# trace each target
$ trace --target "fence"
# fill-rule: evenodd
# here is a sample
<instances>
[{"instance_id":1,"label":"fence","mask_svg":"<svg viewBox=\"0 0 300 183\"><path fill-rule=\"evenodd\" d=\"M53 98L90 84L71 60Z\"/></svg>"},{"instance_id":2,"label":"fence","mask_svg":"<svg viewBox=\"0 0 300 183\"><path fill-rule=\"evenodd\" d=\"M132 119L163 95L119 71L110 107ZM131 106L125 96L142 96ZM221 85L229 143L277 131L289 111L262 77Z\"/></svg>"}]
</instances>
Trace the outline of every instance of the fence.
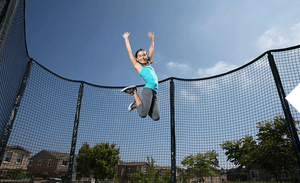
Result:
<instances>
[{"instance_id":1,"label":"fence","mask_svg":"<svg viewBox=\"0 0 300 183\"><path fill-rule=\"evenodd\" d=\"M192 154L203 153L214 150L218 153L219 167L213 170L218 174L204 177L206 182L219 182L240 179L259 178L259 180L270 180L271 176L263 173L259 170L253 170L247 174L235 173L229 174L236 166L227 160L225 152L220 145L227 140L237 140L249 135L255 136L258 132L257 122L274 119L275 116L281 114L286 118L297 157L299 157L299 140L291 116L300 121L300 114L285 101L284 96L292 91L300 82L300 46L266 52L251 62L237 69L224 74L212 77L199 79L191 79L169 78L159 82L158 94L161 113L161 120L154 122L148 117L143 119L138 116L136 111L128 112L127 107L132 101L131 97L120 92L123 87L109 87L92 85L86 82L65 79L50 71L28 56L25 35L25 20L24 16L25 0L5 0L1 6L1 40L2 55L0 65L0 94L1 176L5 177L6 173L17 167L23 167L32 176L68 178L69 182L76 180L76 173L74 169L79 150L84 142L88 142L92 148L96 143L104 142L115 143L120 150L120 162L118 166L118 178L120 182L130 179L131 175L147 166L147 157L154 157L156 170L171 170L171 182L175 182L178 175L175 167L184 168L181 162L184 158ZM137 89L140 94L143 86L138 86ZM195 180L190 176L190 181Z\"/></svg>"}]
</instances>

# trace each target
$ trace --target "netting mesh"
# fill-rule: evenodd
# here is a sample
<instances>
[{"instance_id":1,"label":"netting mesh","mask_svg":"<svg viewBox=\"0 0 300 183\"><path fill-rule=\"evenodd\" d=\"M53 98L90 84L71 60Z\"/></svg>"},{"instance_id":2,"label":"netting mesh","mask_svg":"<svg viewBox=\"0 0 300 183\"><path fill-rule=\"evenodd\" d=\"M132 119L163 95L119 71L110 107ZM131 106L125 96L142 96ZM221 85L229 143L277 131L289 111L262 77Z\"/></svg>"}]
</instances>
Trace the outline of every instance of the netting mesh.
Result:
<instances>
[{"instance_id":1,"label":"netting mesh","mask_svg":"<svg viewBox=\"0 0 300 183\"><path fill-rule=\"evenodd\" d=\"M24 3L20 2L17 9L13 22L12 26L9 32L8 38L5 44L5 48L2 55L0 63L0 83L1 81L0 88L0 132L1 136L8 120L10 116L18 91L23 78L24 72L25 74L27 64L30 59L28 58L25 40L24 14Z\"/></svg>"},{"instance_id":2,"label":"netting mesh","mask_svg":"<svg viewBox=\"0 0 300 183\"><path fill-rule=\"evenodd\" d=\"M70 153L73 128L79 87L80 83L71 82L60 78L50 73L35 63L34 62L32 69L29 82L28 82L24 96L16 118L14 124L8 144L8 146L18 145L32 152L33 155L43 150L56 151L66 153ZM53 83L55 83L55 87L53 87Z\"/></svg>"},{"instance_id":3,"label":"netting mesh","mask_svg":"<svg viewBox=\"0 0 300 183\"><path fill-rule=\"evenodd\" d=\"M84 93L82 101L81 111L78 134L76 153L86 140L91 145L95 145L96 143L105 142L115 143L120 149L120 156L122 161L129 162L145 162L147 156L153 157L159 165L166 166L170 165L170 134L169 101L168 92L169 87L168 82L160 84L160 90L158 94L161 106L160 107L162 112L162 120L154 123L149 116L143 119L138 116L137 110L128 112L127 108L130 103L133 102L133 97L127 94L120 92L122 88L104 88L87 85L84 86ZM138 88L138 93L141 93L141 88Z\"/></svg>"},{"instance_id":4,"label":"netting mesh","mask_svg":"<svg viewBox=\"0 0 300 183\"><path fill-rule=\"evenodd\" d=\"M298 49L293 49L291 50L283 51L279 52L275 52L273 53L274 57L278 70L281 80L286 96L290 93L300 84L300 50ZM300 113L291 105L289 105L293 117L295 117L297 121L298 120L300 119ZM297 128L299 128L299 125L297 125Z\"/></svg>"},{"instance_id":5,"label":"netting mesh","mask_svg":"<svg viewBox=\"0 0 300 183\"><path fill-rule=\"evenodd\" d=\"M6 177L9 171L18 167L24 168L30 178L37 177L59 177L65 180L68 172L73 134L77 134L77 141L75 149L75 161L78 156L79 150L86 141L91 147L102 142L115 143L120 150L121 161L118 166L118 173L117 178L122 182L129 180L131 175L139 170L148 171L144 169L147 165L147 157L152 157L155 161L156 170L170 170L171 164L171 133L170 78L159 83L158 97L161 113L160 121L153 121L150 117L140 118L136 110L128 112L127 107L133 101L133 97L125 93L120 92L123 87L106 87L92 85L84 82L83 92L78 129L74 131L74 123L77 106L79 90L81 83L62 78L48 70L36 62L33 62L30 78L20 105L4 155L4 160L0 168L0 176ZM216 169L217 175L205 179L206 182L219 182L236 180L236 178L243 179L259 178L261 180L271 180L272 177L262 179L263 174L257 177L257 172L253 172L248 175L233 176L221 174L219 170L227 170L237 167L228 161L224 150L222 150L220 144L227 140L237 140L249 135L255 136L258 132L256 126L257 122L274 119L275 115L284 114L270 67L267 54L258 59L232 72L215 77L193 80L173 78L175 90L174 94L176 154L176 167L185 168L180 162L189 155L215 150L218 154L220 168ZM7 123L27 65L30 59L27 54L24 30L24 2L20 0L0 64L1 78L0 123L2 132ZM273 52L276 63L286 95L290 93L300 82L300 46L287 50ZM290 106L293 117L300 121L300 113ZM75 169L73 169L72 181L77 179ZM142 93L142 86L138 86L138 94ZM17 165L10 163L16 161ZM196 180L190 177L190 181ZM82 179L88 181L91 179Z\"/></svg>"},{"instance_id":6,"label":"netting mesh","mask_svg":"<svg viewBox=\"0 0 300 183\"><path fill-rule=\"evenodd\" d=\"M255 136L259 130L256 127L256 123L261 121L273 119L277 115L283 113L280 101L278 97L277 91L267 58L266 56L240 70L239 70L221 77L206 80L190 81L175 81L175 96L176 141L177 165L180 165L184 157L191 154L204 153L208 151L215 150L219 155L220 166L225 169L229 169L234 167L232 163L226 161L225 151L222 150L219 144L227 140L237 140L249 135Z\"/></svg>"}]
</instances>

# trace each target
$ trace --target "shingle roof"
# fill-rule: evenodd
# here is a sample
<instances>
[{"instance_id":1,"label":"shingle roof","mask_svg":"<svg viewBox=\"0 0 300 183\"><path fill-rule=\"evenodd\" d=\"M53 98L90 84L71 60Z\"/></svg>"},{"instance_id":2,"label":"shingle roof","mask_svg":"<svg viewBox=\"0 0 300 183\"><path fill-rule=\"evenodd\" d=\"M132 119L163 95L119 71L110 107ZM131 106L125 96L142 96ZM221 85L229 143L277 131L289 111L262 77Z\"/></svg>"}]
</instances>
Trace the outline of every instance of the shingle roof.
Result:
<instances>
[{"instance_id":1,"label":"shingle roof","mask_svg":"<svg viewBox=\"0 0 300 183\"><path fill-rule=\"evenodd\" d=\"M64 153L53 151L45 150L43 150L39 152L30 158L28 159L31 159L36 156L36 155L41 153L44 152L49 153L49 154L54 156L55 158L60 160L69 161L70 159L70 154L68 153ZM75 155L74 161L75 160L76 162L76 158L80 157L78 156L80 155Z\"/></svg>"},{"instance_id":2,"label":"shingle roof","mask_svg":"<svg viewBox=\"0 0 300 183\"><path fill-rule=\"evenodd\" d=\"M68 153L64 153L53 151L44 150L54 156L58 159L65 160L65 161L69 161L70 157L70 154ZM75 161L78 156L79 158L79 155L75 155Z\"/></svg>"},{"instance_id":3,"label":"shingle roof","mask_svg":"<svg viewBox=\"0 0 300 183\"><path fill-rule=\"evenodd\" d=\"M161 170L159 169L165 170L169 170L172 168L168 166L154 166L155 171L156 170Z\"/></svg>"},{"instance_id":4,"label":"shingle roof","mask_svg":"<svg viewBox=\"0 0 300 183\"><path fill-rule=\"evenodd\" d=\"M6 149L7 150L11 149L18 150L18 149L23 151L29 154L33 153L28 150L20 146L16 145L14 146L6 146L5 150Z\"/></svg>"},{"instance_id":5,"label":"shingle roof","mask_svg":"<svg viewBox=\"0 0 300 183\"><path fill-rule=\"evenodd\" d=\"M141 166L147 164L146 162L128 162L120 161L118 165L134 166Z\"/></svg>"}]
</instances>

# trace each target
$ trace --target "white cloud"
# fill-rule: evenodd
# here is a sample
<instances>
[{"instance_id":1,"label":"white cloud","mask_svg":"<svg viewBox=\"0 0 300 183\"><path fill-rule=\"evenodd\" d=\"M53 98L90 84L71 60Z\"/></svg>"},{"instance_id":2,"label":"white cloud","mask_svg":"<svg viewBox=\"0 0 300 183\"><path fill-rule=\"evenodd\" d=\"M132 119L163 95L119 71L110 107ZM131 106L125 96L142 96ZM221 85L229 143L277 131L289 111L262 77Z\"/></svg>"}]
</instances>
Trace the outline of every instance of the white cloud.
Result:
<instances>
[{"instance_id":1,"label":"white cloud","mask_svg":"<svg viewBox=\"0 0 300 183\"><path fill-rule=\"evenodd\" d=\"M194 77L193 76L193 72L194 74L193 68L188 65L188 63L179 63L173 62L169 62L166 64L169 71L169 74L175 77L190 78Z\"/></svg>"},{"instance_id":2,"label":"white cloud","mask_svg":"<svg viewBox=\"0 0 300 183\"><path fill-rule=\"evenodd\" d=\"M239 66L229 64L225 63L227 62L221 61L217 63L213 66L214 67L204 69L200 68L198 70L198 75L201 77L207 77L216 75L224 73L234 69L238 67Z\"/></svg>"},{"instance_id":3,"label":"white cloud","mask_svg":"<svg viewBox=\"0 0 300 183\"><path fill-rule=\"evenodd\" d=\"M218 80L214 79L211 79L207 80L202 80L198 82L193 82L192 84L197 88L201 88L201 91L206 94L214 94L214 92L218 91L220 87L219 84Z\"/></svg>"},{"instance_id":4,"label":"white cloud","mask_svg":"<svg viewBox=\"0 0 300 183\"><path fill-rule=\"evenodd\" d=\"M220 74L225 73L238 67L238 66L230 64L225 63L227 62L221 61L212 66L213 67L202 69L204 68L198 68L200 69L190 67L187 62L183 63L179 63L171 62L167 63L167 66L169 70L170 70L177 75L174 76L178 77L191 78L202 78L216 75Z\"/></svg>"},{"instance_id":5,"label":"white cloud","mask_svg":"<svg viewBox=\"0 0 300 183\"><path fill-rule=\"evenodd\" d=\"M167 62L167 67L168 65L169 69L182 70L184 70L188 71L192 69L185 63L183 64L179 63L169 62L168 64Z\"/></svg>"},{"instance_id":6,"label":"white cloud","mask_svg":"<svg viewBox=\"0 0 300 183\"><path fill-rule=\"evenodd\" d=\"M259 52L264 52L271 49L283 48L300 44L300 22L292 26L282 25L283 26L274 27L268 30L260 36L256 42L256 46Z\"/></svg>"},{"instance_id":7,"label":"white cloud","mask_svg":"<svg viewBox=\"0 0 300 183\"><path fill-rule=\"evenodd\" d=\"M181 96L182 96L188 100L191 101L195 101L196 100L196 96L192 94L185 90L181 90L180 92Z\"/></svg>"}]
</instances>

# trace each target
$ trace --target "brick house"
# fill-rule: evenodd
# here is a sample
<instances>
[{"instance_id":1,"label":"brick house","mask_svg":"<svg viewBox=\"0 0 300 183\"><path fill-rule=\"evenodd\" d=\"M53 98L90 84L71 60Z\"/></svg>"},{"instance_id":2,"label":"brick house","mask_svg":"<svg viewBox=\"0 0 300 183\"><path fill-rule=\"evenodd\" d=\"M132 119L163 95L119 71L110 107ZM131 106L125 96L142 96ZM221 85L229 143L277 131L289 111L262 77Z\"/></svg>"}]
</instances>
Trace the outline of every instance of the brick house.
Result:
<instances>
[{"instance_id":1,"label":"brick house","mask_svg":"<svg viewBox=\"0 0 300 183\"><path fill-rule=\"evenodd\" d=\"M246 172L247 181L248 180L266 181L272 181L272 180L276 181L274 177L270 174L264 170L260 169L251 169L251 170ZM295 168L294 175L292 177L289 175L281 175L280 179L283 181L291 182L296 181L293 179L299 179L300 177L300 172L299 170Z\"/></svg>"},{"instance_id":2,"label":"brick house","mask_svg":"<svg viewBox=\"0 0 300 183\"><path fill-rule=\"evenodd\" d=\"M202 177L197 178L197 173L193 173L189 175L187 182L187 183L202 182L201 178L206 183L221 183L226 182L228 181L227 176L224 169L222 169L212 168L212 169L215 173L215 175L208 174L208 175ZM187 170L182 168L180 169L184 172ZM178 172L177 171L176 176L178 176ZM232 180L233 182L237 180Z\"/></svg>"},{"instance_id":3,"label":"brick house","mask_svg":"<svg viewBox=\"0 0 300 183\"><path fill-rule=\"evenodd\" d=\"M265 171L264 169L254 168L248 170L245 168L241 168L243 169L236 169L228 170L226 173L228 182L229 181L264 181L268 182L272 181L276 181L275 177L271 174ZM295 181L296 178L298 182L300 179L300 169L299 171L296 167L293 174L294 175L281 175L280 179L283 181L287 182L291 182Z\"/></svg>"},{"instance_id":4,"label":"brick house","mask_svg":"<svg viewBox=\"0 0 300 183\"><path fill-rule=\"evenodd\" d=\"M142 171L145 175L147 172L148 163L144 162L128 162L120 161L118 165L118 170L117 179L121 182L126 182L132 178L132 174L136 173L140 171ZM154 166L155 172L159 172L163 178L165 177L163 177L166 172L166 171L170 171L171 169L170 167L158 166Z\"/></svg>"},{"instance_id":5,"label":"brick house","mask_svg":"<svg viewBox=\"0 0 300 183\"><path fill-rule=\"evenodd\" d=\"M154 166L155 172L155 173L159 172L163 179L164 177L166 172L169 171L170 171L171 174L171 167L158 166ZM176 177L177 175L177 170L176 172Z\"/></svg>"},{"instance_id":6,"label":"brick house","mask_svg":"<svg viewBox=\"0 0 300 183\"><path fill-rule=\"evenodd\" d=\"M5 178L8 174L8 173L14 169L19 168L27 169L27 162L31 152L20 146L16 146L6 146L4 154L3 161L0 167L0 175Z\"/></svg>"},{"instance_id":7,"label":"brick house","mask_svg":"<svg viewBox=\"0 0 300 183\"><path fill-rule=\"evenodd\" d=\"M120 182L124 180L129 180L132 174L137 172L142 171L145 173L146 173L148 164L145 162L128 162L120 161L118 165L118 170L117 179L121 180L120 181Z\"/></svg>"},{"instance_id":8,"label":"brick house","mask_svg":"<svg viewBox=\"0 0 300 183\"><path fill-rule=\"evenodd\" d=\"M41 151L30 158L29 159L27 169L28 173L29 173L35 176L40 176L44 174L45 174L49 177L60 177L67 176L68 172L69 163L70 155L69 153L62 153L53 151L43 150ZM73 171L72 180L76 180L76 175L75 171ZM75 155L75 161L78 156L79 155Z\"/></svg>"}]
</instances>

